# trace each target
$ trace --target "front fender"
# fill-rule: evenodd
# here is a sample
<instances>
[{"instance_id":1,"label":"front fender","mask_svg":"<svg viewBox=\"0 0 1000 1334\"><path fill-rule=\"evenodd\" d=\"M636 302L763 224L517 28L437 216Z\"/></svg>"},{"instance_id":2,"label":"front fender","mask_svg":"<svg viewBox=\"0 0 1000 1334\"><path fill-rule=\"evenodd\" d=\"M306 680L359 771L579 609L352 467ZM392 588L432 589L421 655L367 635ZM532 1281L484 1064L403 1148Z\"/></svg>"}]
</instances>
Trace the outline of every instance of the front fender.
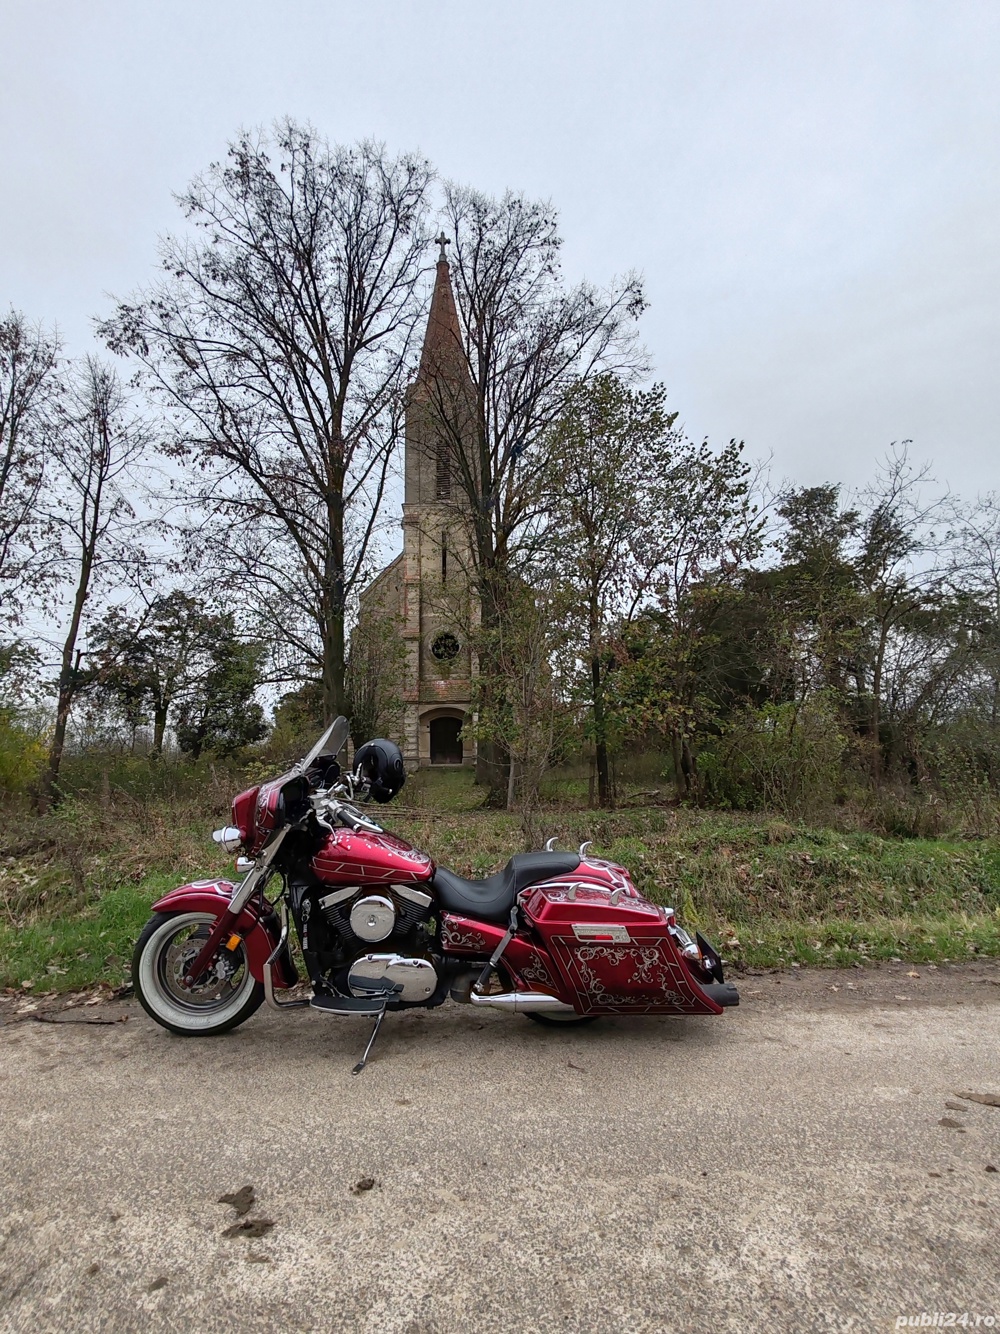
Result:
<instances>
[{"instance_id":1,"label":"front fender","mask_svg":"<svg viewBox=\"0 0 1000 1334\"><path fill-rule=\"evenodd\" d=\"M242 938L247 951L249 969L256 981L262 982L264 978L264 965L278 943L280 936L280 923L273 909L261 914L258 900L252 900L243 907L232 928ZM227 880L191 882L172 890L152 905L152 911L159 913L169 913L194 911L211 913L218 919L229 907L236 886ZM272 968L275 989L292 987L299 978L286 946Z\"/></svg>"}]
</instances>

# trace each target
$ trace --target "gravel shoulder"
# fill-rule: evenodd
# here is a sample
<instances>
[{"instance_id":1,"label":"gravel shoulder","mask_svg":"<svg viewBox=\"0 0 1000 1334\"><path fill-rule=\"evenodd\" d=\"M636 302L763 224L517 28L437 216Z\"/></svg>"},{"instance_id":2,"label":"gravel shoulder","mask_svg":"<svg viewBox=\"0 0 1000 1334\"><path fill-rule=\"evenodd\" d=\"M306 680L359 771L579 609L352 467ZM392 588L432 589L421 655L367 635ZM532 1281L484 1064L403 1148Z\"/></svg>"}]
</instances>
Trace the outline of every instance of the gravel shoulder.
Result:
<instances>
[{"instance_id":1,"label":"gravel shoulder","mask_svg":"<svg viewBox=\"0 0 1000 1334\"><path fill-rule=\"evenodd\" d=\"M579 1030L545 1030L518 1017L448 1007L387 1018L373 1062L360 1078L350 1075L368 1026L305 1012L260 1014L231 1036L197 1041L162 1033L132 1001L55 1009L44 1024L11 999L0 1006L0 1330L260 1330L438 1334L483 1327L498 1331L826 1330L895 1328L896 1317L929 1311L1000 1316L1000 1171L1000 1107L956 1097L957 1092L1000 1093L1000 965L985 959L974 964L745 974L737 979L745 1003L718 1019L609 1019ZM254 1201L243 1216L218 1198L252 1184Z\"/></svg>"}]
</instances>

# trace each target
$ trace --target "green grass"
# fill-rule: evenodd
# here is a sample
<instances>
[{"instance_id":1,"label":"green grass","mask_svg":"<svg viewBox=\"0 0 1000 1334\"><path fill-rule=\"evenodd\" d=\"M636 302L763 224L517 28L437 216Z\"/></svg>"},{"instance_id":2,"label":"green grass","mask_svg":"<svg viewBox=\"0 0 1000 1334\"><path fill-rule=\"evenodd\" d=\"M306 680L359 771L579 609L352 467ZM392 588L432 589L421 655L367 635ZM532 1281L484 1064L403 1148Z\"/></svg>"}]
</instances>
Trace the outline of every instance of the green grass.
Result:
<instances>
[{"instance_id":1,"label":"green grass","mask_svg":"<svg viewBox=\"0 0 1000 1334\"><path fill-rule=\"evenodd\" d=\"M20 929L0 927L0 983L20 989L28 981L33 994L84 988L103 981L115 987L129 980L127 968L136 938L149 915L150 904L175 883L160 875L137 887L122 887L109 891L91 909L80 914L25 926Z\"/></svg>"},{"instance_id":2,"label":"green grass","mask_svg":"<svg viewBox=\"0 0 1000 1334\"><path fill-rule=\"evenodd\" d=\"M556 835L566 849L592 838L594 851L626 865L643 894L675 907L687 925L701 930L719 945L725 958L749 966L777 966L793 962L834 966L896 957L917 962L1000 954L1000 840L887 838L859 829L819 828L778 819L652 807L606 812L545 806L540 813L545 835ZM131 949L156 896L188 879L231 872L231 861L211 843L209 834L225 812L186 797L99 811L81 801L42 821L26 815L7 821L0 839L0 986L16 988L31 980L33 993L123 981ZM387 827L462 875L487 876L525 845L517 816L481 810L469 770L435 771L404 789L404 802L379 812Z\"/></svg>"}]
</instances>

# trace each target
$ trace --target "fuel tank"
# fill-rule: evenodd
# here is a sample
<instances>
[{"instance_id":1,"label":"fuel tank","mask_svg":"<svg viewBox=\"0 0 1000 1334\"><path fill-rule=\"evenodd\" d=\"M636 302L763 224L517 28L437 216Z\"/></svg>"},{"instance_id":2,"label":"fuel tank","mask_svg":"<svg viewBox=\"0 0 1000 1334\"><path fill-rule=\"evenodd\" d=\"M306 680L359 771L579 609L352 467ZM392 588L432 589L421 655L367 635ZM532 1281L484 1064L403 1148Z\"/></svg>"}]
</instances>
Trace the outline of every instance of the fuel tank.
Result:
<instances>
[{"instance_id":1,"label":"fuel tank","mask_svg":"<svg viewBox=\"0 0 1000 1334\"><path fill-rule=\"evenodd\" d=\"M648 1013L719 1014L723 1009L696 981L669 933L667 911L632 892L611 889L603 876L587 877L587 864L582 862L580 871L556 884L539 885L526 899L524 911L560 976L562 992L580 1014L621 1013Z\"/></svg>"},{"instance_id":2,"label":"fuel tank","mask_svg":"<svg viewBox=\"0 0 1000 1334\"><path fill-rule=\"evenodd\" d=\"M318 879L324 883L353 885L422 882L430 880L435 868L431 858L400 839L385 833L374 834L338 827L330 834L312 859L311 867Z\"/></svg>"}]
</instances>

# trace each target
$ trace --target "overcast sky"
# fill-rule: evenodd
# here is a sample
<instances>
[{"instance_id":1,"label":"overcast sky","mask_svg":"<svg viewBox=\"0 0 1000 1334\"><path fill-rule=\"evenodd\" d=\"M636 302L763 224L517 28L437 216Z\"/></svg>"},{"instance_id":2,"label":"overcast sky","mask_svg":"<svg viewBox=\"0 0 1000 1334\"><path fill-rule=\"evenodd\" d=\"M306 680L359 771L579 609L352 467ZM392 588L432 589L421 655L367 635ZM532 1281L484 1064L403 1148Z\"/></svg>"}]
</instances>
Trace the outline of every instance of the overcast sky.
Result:
<instances>
[{"instance_id":1,"label":"overcast sky","mask_svg":"<svg viewBox=\"0 0 1000 1334\"><path fill-rule=\"evenodd\" d=\"M374 135L395 150L421 149L442 174L496 193L510 187L553 199L562 213L567 275L605 282L616 270L641 269L652 304L643 331L656 368L691 435L743 439L753 454L773 454L777 472L801 482L864 482L890 441L912 438L917 458L933 460L937 477L968 493L1000 486L996 446L1000 404L1000 261L998 257L1000 30L999 0L565 0L494 0L490 5L360 0L0 0L0 303L60 325L72 353L90 346L90 319L151 277L157 235L180 225L172 194L223 152L237 129L292 114L341 142Z\"/></svg>"}]
</instances>

